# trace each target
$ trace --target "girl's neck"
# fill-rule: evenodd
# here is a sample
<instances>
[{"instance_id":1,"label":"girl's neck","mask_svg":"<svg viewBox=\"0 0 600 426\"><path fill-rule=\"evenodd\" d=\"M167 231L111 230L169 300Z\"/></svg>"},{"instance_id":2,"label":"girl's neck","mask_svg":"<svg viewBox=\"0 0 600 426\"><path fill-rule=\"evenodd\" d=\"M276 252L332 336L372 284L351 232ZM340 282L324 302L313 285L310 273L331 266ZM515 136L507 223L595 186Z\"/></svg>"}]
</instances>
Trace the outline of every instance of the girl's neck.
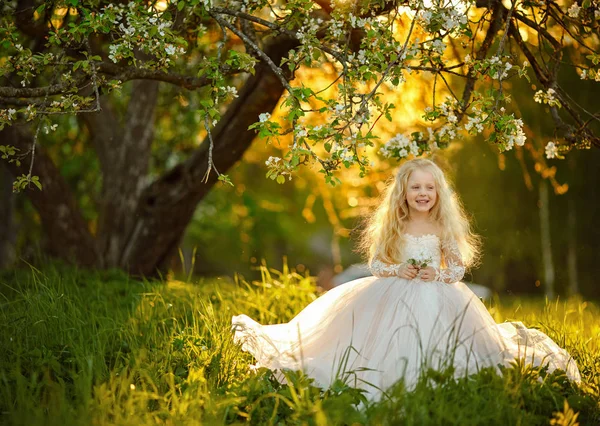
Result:
<instances>
[{"instance_id":1,"label":"girl's neck","mask_svg":"<svg viewBox=\"0 0 600 426\"><path fill-rule=\"evenodd\" d=\"M409 214L409 221L415 223L430 223L431 221L430 213L429 211L425 212L411 211Z\"/></svg>"}]
</instances>

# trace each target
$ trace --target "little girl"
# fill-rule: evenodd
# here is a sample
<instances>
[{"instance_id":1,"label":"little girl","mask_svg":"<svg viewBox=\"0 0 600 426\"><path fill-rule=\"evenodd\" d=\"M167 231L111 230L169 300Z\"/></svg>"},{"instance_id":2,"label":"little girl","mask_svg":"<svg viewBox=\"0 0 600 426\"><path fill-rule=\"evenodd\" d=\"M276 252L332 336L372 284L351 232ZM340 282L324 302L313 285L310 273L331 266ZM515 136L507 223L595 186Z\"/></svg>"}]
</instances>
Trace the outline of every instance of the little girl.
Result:
<instances>
[{"instance_id":1,"label":"little girl","mask_svg":"<svg viewBox=\"0 0 600 426\"><path fill-rule=\"evenodd\" d=\"M281 369L303 370L325 389L337 378L364 389L369 400L376 400L400 378L410 390L414 386L424 368L442 369L453 366L455 377L476 373L481 367L507 365L516 358L525 358L525 362L537 365L548 364L550 371L559 368L565 370L570 379L580 382L580 374L574 360L543 332L525 327L520 322L496 324L480 300L461 281L466 267L473 265L479 252L479 240L471 231L469 222L458 200L450 188L440 168L430 160L416 159L403 163L391 185L387 188L383 201L369 220L358 246L369 254L369 265L374 276L358 279L330 290L306 307L287 324L262 325L245 315L233 316L232 321L235 341L256 358L257 364L275 370L277 379L285 382Z\"/></svg>"}]
</instances>

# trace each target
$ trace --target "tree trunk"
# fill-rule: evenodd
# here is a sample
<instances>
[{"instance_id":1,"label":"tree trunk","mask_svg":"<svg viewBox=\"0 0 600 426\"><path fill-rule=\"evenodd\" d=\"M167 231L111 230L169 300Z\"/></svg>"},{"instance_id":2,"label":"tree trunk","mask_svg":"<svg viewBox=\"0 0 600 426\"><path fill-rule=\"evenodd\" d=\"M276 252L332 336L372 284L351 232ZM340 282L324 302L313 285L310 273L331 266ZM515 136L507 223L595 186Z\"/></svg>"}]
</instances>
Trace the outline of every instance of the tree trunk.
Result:
<instances>
[{"instance_id":1,"label":"tree trunk","mask_svg":"<svg viewBox=\"0 0 600 426\"><path fill-rule=\"evenodd\" d=\"M123 127L119 122L109 103L103 98L100 112L84 114L82 118L90 132L92 142L100 162L103 180L97 237L101 261L98 266L105 267L120 267L123 249L126 245L129 232L135 224L135 211L147 176L154 132L154 115L158 94L158 81L139 81L134 84Z\"/></svg>"},{"instance_id":2,"label":"tree trunk","mask_svg":"<svg viewBox=\"0 0 600 426\"><path fill-rule=\"evenodd\" d=\"M580 290L579 287L577 263L577 212L575 194L573 188L567 193L568 201L567 231L568 239L568 256L567 260L568 264L569 289L569 294L572 295L579 294ZM570 156L568 160L568 165L570 173L574 176L577 171L577 168L575 160L573 156Z\"/></svg>"},{"instance_id":3,"label":"tree trunk","mask_svg":"<svg viewBox=\"0 0 600 426\"><path fill-rule=\"evenodd\" d=\"M549 202L548 185L546 180L542 180L539 187L539 203L540 225L540 229L544 275L545 293L548 299L553 299L555 294L555 274L552 256L549 211Z\"/></svg>"},{"instance_id":4,"label":"tree trunk","mask_svg":"<svg viewBox=\"0 0 600 426\"><path fill-rule=\"evenodd\" d=\"M191 219L196 207L217 181L217 176L212 171L207 182L202 181L208 167L209 144L206 139L187 161L173 168L143 191L135 216L135 223L121 258L121 267L136 275L153 276L166 267L169 259L174 254L187 226ZM279 80L263 62L256 69L255 74L249 78L240 92L238 98L233 102L212 132L214 142L213 161L220 173L224 173L236 163L250 146L255 137L254 131L248 130L248 126L257 120L260 113L273 111L284 90ZM297 47L297 41L279 35L264 50L277 65L291 48Z\"/></svg>"},{"instance_id":5,"label":"tree trunk","mask_svg":"<svg viewBox=\"0 0 600 426\"><path fill-rule=\"evenodd\" d=\"M32 174L39 176L44 187L42 191L31 189L27 193L40 215L44 231L48 239L49 254L83 266L108 267L120 267L136 275L156 276L174 254L199 202L203 199L218 180L216 173L211 172L208 181L202 182L208 167L209 144L206 139L189 159L173 168L149 186L143 187L146 180L153 136L153 116L157 98L158 83L153 81L140 81L135 84L124 122L120 123L106 99L102 99L102 111L80 116L90 133L91 140L98 156L103 177L103 188L96 239L91 235L71 191L50 158L41 147L37 147ZM239 94L212 132L214 146L212 154L213 162L220 173L224 173L236 163L250 146L256 134L247 127L256 121L260 113L273 111L284 90L280 82L267 65L262 63L256 67L255 74L249 77ZM286 36L280 36L270 40L264 51L277 65L298 43ZM26 153L31 148L32 134L23 130L6 142ZM11 173L15 175L27 174L29 165L28 161L20 167L9 165Z\"/></svg>"},{"instance_id":6,"label":"tree trunk","mask_svg":"<svg viewBox=\"0 0 600 426\"><path fill-rule=\"evenodd\" d=\"M40 216L42 227L46 236L45 247L46 251L51 255L82 266L96 266L98 258L95 242L82 215L72 192L51 159L39 144L36 148L33 166L32 175L39 176L43 186L42 192L34 187L27 189L26 193ZM19 153L23 154L29 152L33 143L33 138L28 128L13 126L6 129L8 132L3 140L7 145L12 145L19 149ZM18 176L29 173L30 156L28 155L20 167L13 163L6 163L8 169L13 176Z\"/></svg>"},{"instance_id":7,"label":"tree trunk","mask_svg":"<svg viewBox=\"0 0 600 426\"><path fill-rule=\"evenodd\" d=\"M571 296L579 293L579 288L577 264L577 237L576 214L575 202L572 195L569 195L568 204L567 232L568 238L568 256L567 260L568 264L568 274L569 280L568 291Z\"/></svg>"},{"instance_id":8,"label":"tree trunk","mask_svg":"<svg viewBox=\"0 0 600 426\"><path fill-rule=\"evenodd\" d=\"M15 250L16 232L13 219L15 199L12 190L12 183L13 179L6 166L0 162L0 269L4 269L10 266L14 260ZM8 132L8 128L0 132L0 135Z\"/></svg>"}]
</instances>

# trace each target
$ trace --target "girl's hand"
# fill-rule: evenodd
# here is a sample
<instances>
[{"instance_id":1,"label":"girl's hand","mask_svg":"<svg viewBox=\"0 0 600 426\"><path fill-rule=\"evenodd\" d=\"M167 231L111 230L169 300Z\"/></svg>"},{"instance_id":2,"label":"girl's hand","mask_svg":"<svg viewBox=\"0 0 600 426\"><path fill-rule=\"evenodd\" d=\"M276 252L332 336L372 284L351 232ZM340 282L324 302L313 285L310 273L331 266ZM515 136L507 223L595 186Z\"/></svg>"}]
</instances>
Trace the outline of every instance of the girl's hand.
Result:
<instances>
[{"instance_id":1,"label":"girl's hand","mask_svg":"<svg viewBox=\"0 0 600 426\"><path fill-rule=\"evenodd\" d=\"M418 273L419 277L422 281L432 281L435 279L436 273L435 269L430 266L426 266L428 267L422 268L420 269L419 274Z\"/></svg>"},{"instance_id":2,"label":"girl's hand","mask_svg":"<svg viewBox=\"0 0 600 426\"><path fill-rule=\"evenodd\" d=\"M405 264L400 270L398 276L409 280L416 278L419 271L419 268L411 264Z\"/></svg>"}]
</instances>

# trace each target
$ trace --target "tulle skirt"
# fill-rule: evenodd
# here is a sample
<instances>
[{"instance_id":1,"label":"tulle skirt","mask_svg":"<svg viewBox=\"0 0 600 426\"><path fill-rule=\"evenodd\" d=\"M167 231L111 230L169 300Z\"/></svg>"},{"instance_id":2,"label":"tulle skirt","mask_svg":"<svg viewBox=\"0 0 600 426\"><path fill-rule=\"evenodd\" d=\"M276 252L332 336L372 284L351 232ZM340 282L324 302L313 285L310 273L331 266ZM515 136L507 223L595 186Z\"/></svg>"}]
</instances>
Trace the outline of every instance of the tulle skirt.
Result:
<instances>
[{"instance_id":1,"label":"tulle skirt","mask_svg":"<svg viewBox=\"0 0 600 426\"><path fill-rule=\"evenodd\" d=\"M402 279L398 277L366 277L349 282L327 292L306 307L287 324L262 325L245 315L233 316L232 321L233 339L256 358L256 367L266 367L275 371L279 380L286 382L281 373L283 369L302 370L315 380L317 385L326 388L337 378L364 389L369 400L377 400L385 390L402 378L408 388L412 388L425 368L441 369L452 366L456 377L475 373L482 367L507 365L516 358L524 358L525 362L538 366L548 364L549 371L559 368L565 370L571 380L580 381L580 374L575 362L568 353L542 332L527 328L519 322L497 324L477 296L462 282L451 284Z\"/></svg>"}]
</instances>

